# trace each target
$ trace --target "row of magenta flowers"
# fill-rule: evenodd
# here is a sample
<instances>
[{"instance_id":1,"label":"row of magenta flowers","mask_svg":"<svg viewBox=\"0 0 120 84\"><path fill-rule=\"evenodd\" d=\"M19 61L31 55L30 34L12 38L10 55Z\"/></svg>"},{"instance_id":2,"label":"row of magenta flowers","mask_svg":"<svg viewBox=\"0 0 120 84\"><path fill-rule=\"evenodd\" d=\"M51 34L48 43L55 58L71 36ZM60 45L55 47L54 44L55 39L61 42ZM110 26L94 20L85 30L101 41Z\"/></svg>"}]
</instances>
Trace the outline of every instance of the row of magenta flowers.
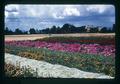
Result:
<instances>
[{"instance_id":1,"label":"row of magenta flowers","mask_svg":"<svg viewBox=\"0 0 120 84\"><path fill-rule=\"evenodd\" d=\"M29 41L25 40L27 41L6 41L5 44L16 46L32 47L41 48L47 48L47 49L60 51L67 52L76 52L90 54L97 54L107 56L115 56L115 45L107 45L93 44L85 44L71 43L73 44L69 43L71 44L67 43L58 43L60 42L53 43L42 41Z\"/></svg>"}]
</instances>

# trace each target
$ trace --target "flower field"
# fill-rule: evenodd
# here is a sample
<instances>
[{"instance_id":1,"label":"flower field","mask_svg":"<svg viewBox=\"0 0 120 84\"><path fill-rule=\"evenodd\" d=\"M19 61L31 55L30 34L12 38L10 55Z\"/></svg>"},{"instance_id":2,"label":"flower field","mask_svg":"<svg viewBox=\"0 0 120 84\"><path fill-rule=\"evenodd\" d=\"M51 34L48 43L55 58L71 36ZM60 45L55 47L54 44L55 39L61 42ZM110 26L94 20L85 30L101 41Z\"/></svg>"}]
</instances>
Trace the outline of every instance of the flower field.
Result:
<instances>
[{"instance_id":1,"label":"flower field","mask_svg":"<svg viewBox=\"0 0 120 84\"><path fill-rule=\"evenodd\" d=\"M35 71L33 72L33 70L31 70L31 68L25 68L24 66L23 68L20 68L18 64L16 67L8 63L8 64L5 63L5 73L8 77L11 77L12 76L12 77L34 77L34 74L36 74L36 72ZM32 71L32 72L31 72Z\"/></svg>"},{"instance_id":2,"label":"flower field","mask_svg":"<svg viewBox=\"0 0 120 84\"><path fill-rule=\"evenodd\" d=\"M12 46L18 46L18 47L22 46L29 47L42 48L46 48L50 50L62 51L67 52L77 52L81 53L94 54L98 54L106 56L115 56L115 46L113 45L106 45L92 44L81 44L75 43L71 44L63 43L59 43L57 42L53 43L41 41L10 41L5 43Z\"/></svg>"},{"instance_id":3,"label":"flower field","mask_svg":"<svg viewBox=\"0 0 120 84\"><path fill-rule=\"evenodd\" d=\"M5 41L5 52L9 53L14 54L32 59L41 60L43 60L54 64L58 64L65 65L65 66L77 68L81 70L92 72L103 73L114 77L115 75L115 40L114 38L98 37L50 37L48 38L38 39L34 40L30 40L14 41Z\"/></svg>"}]
</instances>

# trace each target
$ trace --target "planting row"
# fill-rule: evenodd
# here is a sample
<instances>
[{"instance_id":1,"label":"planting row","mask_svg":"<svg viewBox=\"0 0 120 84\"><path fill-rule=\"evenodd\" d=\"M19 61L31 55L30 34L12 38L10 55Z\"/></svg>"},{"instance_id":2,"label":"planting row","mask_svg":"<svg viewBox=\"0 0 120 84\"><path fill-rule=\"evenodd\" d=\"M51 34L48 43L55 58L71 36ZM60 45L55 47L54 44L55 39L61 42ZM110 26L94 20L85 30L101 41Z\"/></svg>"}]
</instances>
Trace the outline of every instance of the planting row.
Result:
<instances>
[{"instance_id":1,"label":"planting row","mask_svg":"<svg viewBox=\"0 0 120 84\"><path fill-rule=\"evenodd\" d=\"M46 38L48 37L41 39L36 39L36 41L42 41L55 43L56 42L69 43L75 43L88 44L96 44L107 45L105 44L110 45L112 44L113 46L115 43L115 37L109 37L111 36L107 37L105 37L101 36L103 37L99 36L93 36L95 37L91 36L93 37L52 37Z\"/></svg>"},{"instance_id":2,"label":"planting row","mask_svg":"<svg viewBox=\"0 0 120 84\"><path fill-rule=\"evenodd\" d=\"M93 44L85 44L71 43L72 44L64 43L57 43L59 42L53 43L42 41L31 41L25 40L27 41L7 41L6 40L5 45L18 46L30 47L41 48L46 48L50 50L54 50L66 52L77 52L81 53L94 54L98 55L111 56L115 56L115 45L107 45Z\"/></svg>"},{"instance_id":3,"label":"planting row","mask_svg":"<svg viewBox=\"0 0 120 84\"><path fill-rule=\"evenodd\" d=\"M18 46L20 47L16 46L8 45L6 43L5 48L5 52L21 56L32 59L41 60L47 61L47 62L55 64L59 64L64 65L70 67L78 68L78 69L91 72L104 73L107 75L113 76L114 78L115 72L115 57L113 56L108 56L110 57L99 55L83 54L71 52L64 52L52 50L50 50L46 48L40 48L28 47Z\"/></svg>"},{"instance_id":4,"label":"planting row","mask_svg":"<svg viewBox=\"0 0 120 84\"><path fill-rule=\"evenodd\" d=\"M27 67L20 68L20 66L19 65L15 66L14 66L10 64L6 64L6 62L4 66L5 68L5 75L8 77L35 77L36 75L35 74L37 73L30 68L25 68Z\"/></svg>"}]
</instances>

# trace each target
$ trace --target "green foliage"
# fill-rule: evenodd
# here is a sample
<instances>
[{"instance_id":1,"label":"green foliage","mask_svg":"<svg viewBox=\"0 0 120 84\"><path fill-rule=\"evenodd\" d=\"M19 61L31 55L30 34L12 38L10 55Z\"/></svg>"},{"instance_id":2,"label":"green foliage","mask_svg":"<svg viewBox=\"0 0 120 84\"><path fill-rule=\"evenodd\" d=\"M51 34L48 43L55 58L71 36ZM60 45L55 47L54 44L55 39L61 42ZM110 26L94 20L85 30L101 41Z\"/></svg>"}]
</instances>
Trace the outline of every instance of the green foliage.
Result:
<instances>
[{"instance_id":1,"label":"green foliage","mask_svg":"<svg viewBox=\"0 0 120 84\"><path fill-rule=\"evenodd\" d=\"M60 64L70 67L72 67L80 69L86 71L101 73L104 73L111 76L115 76L115 58L113 57L106 57L101 55L97 55L83 54L77 53L67 52L55 51L49 50L45 48L38 48L40 49L36 48L24 47L19 47L7 45L5 45L5 50L7 51L4 51L12 54L19 55L21 55L19 56L30 58L30 59L43 60L53 64Z\"/></svg>"},{"instance_id":2,"label":"green foliage","mask_svg":"<svg viewBox=\"0 0 120 84\"><path fill-rule=\"evenodd\" d=\"M36 34L36 30L34 28L30 28L29 32L31 33L29 34Z\"/></svg>"},{"instance_id":3,"label":"green foliage","mask_svg":"<svg viewBox=\"0 0 120 84\"><path fill-rule=\"evenodd\" d=\"M28 52L19 52L18 54L19 56L23 56L27 58L38 60L43 60L43 55L37 52L32 52L26 51Z\"/></svg>"},{"instance_id":4,"label":"green foliage","mask_svg":"<svg viewBox=\"0 0 120 84\"><path fill-rule=\"evenodd\" d=\"M17 65L17 66L12 65L10 64L6 64L5 62L5 75L8 77L36 77L37 76L36 71L32 70L29 66L29 68L24 67L22 68L19 68L21 67Z\"/></svg>"},{"instance_id":5,"label":"green foliage","mask_svg":"<svg viewBox=\"0 0 120 84\"><path fill-rule=\"evenodd\" d=\"M15 34L22 34L23 33L22 30L21 31L18 27L16 30L15 28Z\"/></svg>"},{"instance_id":6,"label":"green foliage","mask_svg":"<svg viewBox=\"0 0 120 84\"><path fill-rule=\"evenodd\" d=\"M40 41L53 42L57 42L70 43L78 43L91 44L97 43L98 44L109 44L107 45L111 44L115 44L115 37L113 36L109 37L111 36L104 36L106 37L102 36L97 36L83 37L64 37L60 36L62 37L49 37L48 39L48 37L41 39L37 39L34 41Z\"/></svg>"}]
</instances>

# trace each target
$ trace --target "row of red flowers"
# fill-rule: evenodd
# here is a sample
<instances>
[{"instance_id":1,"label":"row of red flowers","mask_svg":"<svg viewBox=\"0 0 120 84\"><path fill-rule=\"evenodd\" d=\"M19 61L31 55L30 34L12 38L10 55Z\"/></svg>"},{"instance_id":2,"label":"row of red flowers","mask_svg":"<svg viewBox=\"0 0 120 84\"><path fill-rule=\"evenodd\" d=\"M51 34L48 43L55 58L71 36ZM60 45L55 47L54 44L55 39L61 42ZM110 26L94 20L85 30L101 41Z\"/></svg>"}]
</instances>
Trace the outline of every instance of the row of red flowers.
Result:
<instances>
[{"instance_id":1,"label":"row of red flowers","mask_svg":"<svg viewBox=\"0 0 120 84\"><path fill-rule=\"evenodd\" d=\"M76 43L69 44L67 43L61 43L57 42L53 43L42 41L6 41L5 44L16 46L22 46L31 47L42 48L46 48L52 50L62 51L67 52L76 52L90 54L98 54L106 56L115 56L115 46L113 45L107 45L93 44L82 44L78 43L80 44Z\"/></svg>"}]
</instances>

